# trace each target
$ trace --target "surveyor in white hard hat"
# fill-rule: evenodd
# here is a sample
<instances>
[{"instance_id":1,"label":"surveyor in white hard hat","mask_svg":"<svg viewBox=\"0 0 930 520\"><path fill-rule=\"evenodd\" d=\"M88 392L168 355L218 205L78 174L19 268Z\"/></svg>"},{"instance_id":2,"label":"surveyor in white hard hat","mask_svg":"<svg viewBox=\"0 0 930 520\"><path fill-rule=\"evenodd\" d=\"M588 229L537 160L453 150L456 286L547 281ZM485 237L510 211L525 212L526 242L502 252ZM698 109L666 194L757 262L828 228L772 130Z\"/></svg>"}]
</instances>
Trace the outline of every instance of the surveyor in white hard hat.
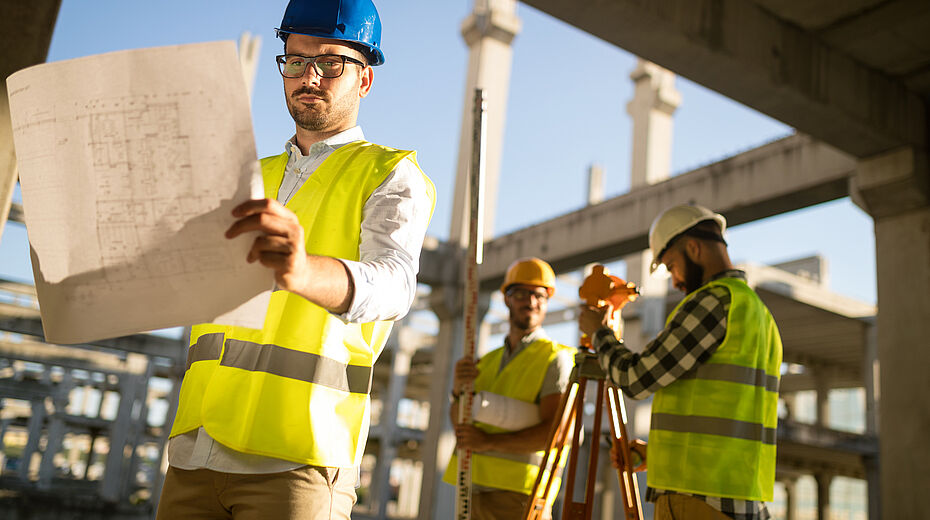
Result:
<instances>
[{"instance_id":1,"label":"surveyor in white hard hat","mask_svg":"<svg viewBox=\"0 0 930 520\"><path fill-rule=\"evenodd\" d=\"M708 518L769 519L764 502L772 500L775 468L775 433L777 425L777 393L782 355L781 339L772 316L755 292L746 284L745 273L732 267L723 235L727 225L724 217L699 205L683 205L668 209L656 218L650 229L649 244L654 257L652 271L664 264L675 286L687 295L669 316L664 330L637 355L625 348L606 325L606 309L584 308L579 319L580 329L590 335L599 360L611 380L632 398L641 399L654 394L647 452L647 500L655 502L655 519Z\"/></svg>"},{"instance_id":2,"label":"surveyor in white hard hat","mask_svg":"<svg viewBox=\"0 0 930 520\"><path fill-rule=\"evenodd\" d=\"M561 395L567 387L573 366L575 349L558 344L549 339L542 327L549 299L555 293L555 275L548 263L537 258L526 258L515 261L509 268L501 288L509 314L509 331L504 340L504 345L486 354L476 364L465 357L456 363L453 382L451 416L455 428L458 448L473 450L471 475L473 487L471 518L475 520L509 520L522 517L538 472L538 467L547 443L549 432L558 410ZM531 424L514 423L515 417L487 418L490 423L480 422L477 413L475 424L458 424L458 400L466 383L473 383L475 393L491 392L488 401L491 406L508 404L497 397L513 399L536 406ZM457 470L457 460L454 455L442 480L455 486ZM486 410L493 416L495 410Z\"/></svg>"},{"instance_id":3,"label":"surveyor in white hard hat","mask_svg":"<svg viewBox=\"0 0 930 520\"><path fill-rule=\"evenodd\" d=\"M368 143L356 122L361 101L372 89L373 67L383 63L380 18L372 0L290 0L277 33L284 42L284 53L276 57L286 104L295 123L295 132L284 144L284 153L261 160L266 199L246 201L232 212L237 220L226 233L229 238L250 232L257 235L245 261L260 263L272 272L277 285L263 313L265 326L259 330L211 324L193 326L191 346L168 450L169 467L156 517L161 520L212 518L329 520L349 518L356 499L355 484L368 433L372 367L382 350L394 321L407 313L415 295L419 255L435 199L434 186L419 168L414 153Z\"/></svg>"}]
</instances>

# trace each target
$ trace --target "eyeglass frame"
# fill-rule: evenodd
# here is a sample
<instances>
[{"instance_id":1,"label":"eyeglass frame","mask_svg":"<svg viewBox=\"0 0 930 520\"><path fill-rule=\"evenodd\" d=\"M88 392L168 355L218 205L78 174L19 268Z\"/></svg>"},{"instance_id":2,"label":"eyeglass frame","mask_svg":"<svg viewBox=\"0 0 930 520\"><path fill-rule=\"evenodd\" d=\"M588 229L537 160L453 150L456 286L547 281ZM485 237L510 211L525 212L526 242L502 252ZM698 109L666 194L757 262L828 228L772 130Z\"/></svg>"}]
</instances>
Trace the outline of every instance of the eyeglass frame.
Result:
<instances>
[{"instance_id":1,"label":"eyeglass frame","mask_svg":"<svg viewBox=\"0 0 930 520\"><path fill-rule=\"evenodd\" d=\"M365 63L355 58L339 54L322 54L314 56L309 56L298 54L284 54L275 56L275 60L278 65L278 70L282 77L289 79L295 79L302 78L306 73L308 67L312 66L314 73L321 78L330 79L341 77L344 73L346 63L350 63L358 65L362 67L368 67ZM316 64L317 59L323 57L339 57L342 61L342 67L338 76L325 76ZM304 69L300 75L294 76L285 75L282 68L286 63L287 57L297 57L305 60Z\"/></svg>"},{"instance_id":2,"label":"eyeglass frame","mask_svg":"<svg viewBox=\"0 0 930 520\"><path fill-rule=\"evenodd\" d=\"M540 301L548 302L549 298L549 292L543 288L543 294L541 294L535 290L531 290L524 287L511 286L506 290L505 294L510 297L520 300L528 300L531 296L535 296Z\"/></svg>"}]
</instances>

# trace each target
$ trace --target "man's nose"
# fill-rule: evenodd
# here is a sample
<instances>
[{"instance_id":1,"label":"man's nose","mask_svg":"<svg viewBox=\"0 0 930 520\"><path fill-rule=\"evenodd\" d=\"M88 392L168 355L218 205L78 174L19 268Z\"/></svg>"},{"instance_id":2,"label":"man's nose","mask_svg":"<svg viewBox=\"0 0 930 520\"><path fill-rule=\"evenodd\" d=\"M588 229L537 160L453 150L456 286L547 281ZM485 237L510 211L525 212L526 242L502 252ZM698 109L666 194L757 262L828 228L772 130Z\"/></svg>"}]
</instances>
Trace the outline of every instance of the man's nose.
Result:
<instances>
[{"instance_id":1,"label":"man's nose","mask_svg":"<svg viewBox=\"0 0 930 520\"><path fill-rule=\"evenodd\" d=\"M322 77L317 71L313 63L307 65L301 78L302 82L313 84L319 84Z\"/></svg>"}]
</instances>

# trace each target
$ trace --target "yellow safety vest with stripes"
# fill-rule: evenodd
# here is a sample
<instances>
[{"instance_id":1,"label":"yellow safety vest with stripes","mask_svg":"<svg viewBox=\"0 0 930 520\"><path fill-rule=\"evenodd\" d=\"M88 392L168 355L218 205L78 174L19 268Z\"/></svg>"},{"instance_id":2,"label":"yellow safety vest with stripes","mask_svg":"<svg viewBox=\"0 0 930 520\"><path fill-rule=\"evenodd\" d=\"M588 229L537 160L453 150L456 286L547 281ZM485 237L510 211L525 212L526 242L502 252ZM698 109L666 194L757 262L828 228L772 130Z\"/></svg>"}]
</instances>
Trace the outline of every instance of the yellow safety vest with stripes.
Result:
<instances>
[{"instance_id":1,"label":"yellow safety vest with stripes","mask_svg":"<svg viewBox=\"0 0 930 520\"><path fill-rule=\"evenodd\" d=\"M561 350L570 348L545 339L538 339L520 351L501 371L500 366L505 347L494 350L481 358L478 363L479 375L474 384L474 392L486 391L534 404L541 389L547 369ZM529 453L508 453L492 451L472 454L471 467L472 484L498 489L513 491L529 495L535 483L544 451ZM442 480L455 486L458 467L457 457L454 453ZM501 433L509 430L477 422L474 426L488 433ZM557 493L560 481L555 479L553 498Z\"/></svg>"},{"instance_id":2,"label":"yellow safety vest with stripes","mask_svg":"<svg viewBox=\"0 0 930 520\"><path fill-rule=\"evenodd\" d=\"M359 465L368 435L372 367L387 339L393 323L386 321L366 323L346 323L322 308L291 292L273 291L262 330L212 324L195 325L192 329L187 369L180 392L179 405L171 437L202 427L218 442L237 451L321 466L348 467ZM409 157L416 165L415 152L396 150L359 140L336 149L314 172L286 205L297 215L305 233L306 253L358 261L360 230L365 202L402 159ZM274 198L282 180L288 159L287 153L262 159L262 170L266 197ZM436 190L424 174L433 205Z\"/></svg>"},{"instance_id":3,"label":"yellow safety vest with stripes","mask_svg":"<svg viewBox=\"0 0 930 520\"><path fill-rule=\"evenodd\" d=\"M704 287L721 286L729 290L731 297L724 340L708 361L655 394L647 452L648 468L647 479L649 487L703 495L761 501L772 501L776 458L777 394L782 358L782 345L774 319L756 293L743 281L735 278L724 278L707 283ZM669 317L670 321L692 294L681 302Z\"/></svg>"}]
</instances>

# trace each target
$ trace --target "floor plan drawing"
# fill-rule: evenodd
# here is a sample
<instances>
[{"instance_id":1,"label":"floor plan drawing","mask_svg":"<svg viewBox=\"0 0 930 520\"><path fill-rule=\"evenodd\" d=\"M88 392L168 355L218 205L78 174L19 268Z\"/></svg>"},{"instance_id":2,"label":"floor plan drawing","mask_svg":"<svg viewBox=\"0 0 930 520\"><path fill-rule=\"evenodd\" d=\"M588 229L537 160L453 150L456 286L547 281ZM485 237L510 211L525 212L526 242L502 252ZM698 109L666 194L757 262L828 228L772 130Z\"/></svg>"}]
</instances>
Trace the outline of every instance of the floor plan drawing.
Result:
<instances>
[{"instance_id":1,"label":"floor plan drawing","mask_svg":"<svg viewBox=\"0 0 930 520\"><path fill-rule=\"evenodd\" d=\"M225 239L224 232L232 223L231 209L237 204L262 195L245 83L220 79L227 76L211 69L238 66L233 42L215 42L119 52L40 65L19 71L10 78L11 117L21 178L25 219L34 253L37 290L47 337L64 342L209 321L221 315L235 323L262 324L264 315L238 315L232 311L272 286L270 272L245 261L251 238ZM106 315L136 307L138 323L115 322ZM53 211L30 211L31 207L57 208Z\"/></svg>"}]
</instances>

